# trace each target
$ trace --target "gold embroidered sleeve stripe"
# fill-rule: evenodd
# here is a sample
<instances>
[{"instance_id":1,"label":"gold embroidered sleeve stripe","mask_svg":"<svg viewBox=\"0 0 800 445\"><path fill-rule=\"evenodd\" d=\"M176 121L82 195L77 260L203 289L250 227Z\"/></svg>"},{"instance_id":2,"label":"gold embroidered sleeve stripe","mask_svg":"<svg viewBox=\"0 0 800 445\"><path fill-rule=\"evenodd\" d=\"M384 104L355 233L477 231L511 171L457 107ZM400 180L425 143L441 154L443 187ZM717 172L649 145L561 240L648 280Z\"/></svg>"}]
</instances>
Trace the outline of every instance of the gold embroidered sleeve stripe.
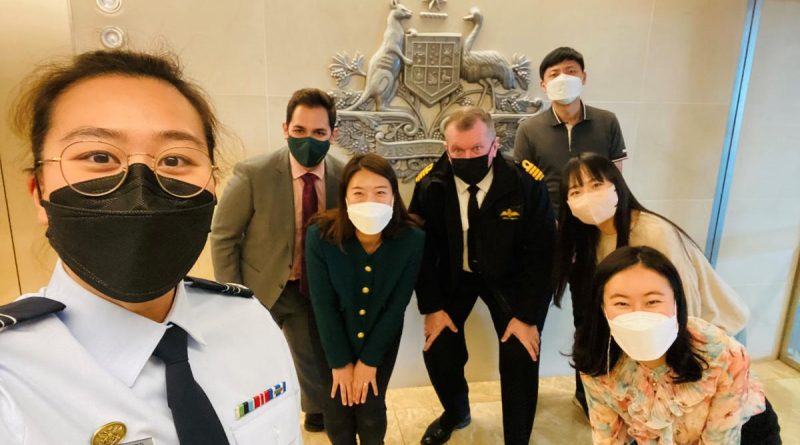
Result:
<instances>
[{"instance_id":1,"label":"gold embroidered sleeve stripe","mask_svg":"<svg viewBox=\"0 0 800 445\"><path fill-rule=\"evenodd\" d=\"M531 162L527 160L522 160L521 165L526 172L537 181L541 181L544 177L543 173L536 165Z\"/></svg>"},{"instance_id":2,"label":"gold embroidered sleeve stripe","mask_svg":"<svg viewBox=\"0 0 800 445\"><path fill-rule=\"evenodd\" d=\"M419 182L428 174L429 174L433 167L434 163L430 163L420 171L420 173L416 176L415 181L415 182Z\"/></svg>"}]
</instances>

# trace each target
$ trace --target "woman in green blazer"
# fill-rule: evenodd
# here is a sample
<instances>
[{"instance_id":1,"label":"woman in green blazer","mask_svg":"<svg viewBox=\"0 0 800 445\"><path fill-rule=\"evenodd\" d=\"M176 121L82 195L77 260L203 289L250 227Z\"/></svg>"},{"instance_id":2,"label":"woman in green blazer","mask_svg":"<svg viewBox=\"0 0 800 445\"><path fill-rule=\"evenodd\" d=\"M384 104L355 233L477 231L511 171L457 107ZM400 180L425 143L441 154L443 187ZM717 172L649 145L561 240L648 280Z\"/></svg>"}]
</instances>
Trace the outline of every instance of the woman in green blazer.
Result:
<instances>
[{"instance_id":1,"label":"woman in green blazer","mask_svg":"<svg viewBox=\"0 0 800 445\"><path fill-rule=\"evenodd\" d=\"M405 309L410 299L420 266L425 236L408 213L399 193L397 177L388 161L375 154L355 155L344 168L340 189L339 207L316 216L309 226L306 238L305 255L311 302L321 340L326 369L324 374L331 384L331 397L325 409L325 426L329 438L334 445L355 445L357 435L362 445L382 444L386 430L385 392L395 363L401 336ZM338 391L341 403L335 398Z\"/></svg>"}]
</instances>

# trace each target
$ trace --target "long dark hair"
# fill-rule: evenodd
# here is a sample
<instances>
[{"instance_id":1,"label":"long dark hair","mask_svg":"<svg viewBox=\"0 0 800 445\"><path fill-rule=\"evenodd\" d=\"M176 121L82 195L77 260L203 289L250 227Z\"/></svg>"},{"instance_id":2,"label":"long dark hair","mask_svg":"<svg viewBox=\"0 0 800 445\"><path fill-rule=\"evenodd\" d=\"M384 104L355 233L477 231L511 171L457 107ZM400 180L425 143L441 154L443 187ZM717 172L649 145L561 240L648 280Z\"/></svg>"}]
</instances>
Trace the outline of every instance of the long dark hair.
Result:
<instances>
[{"instance_id":1,"label":"long dark hair","mask_svg":"<svg viewBox=\"0 0 800 445\"><path fill-rule=\"evenodd\" d=\"M689 242L694 243L689 235L667 218L644 207L631 192L618 168L608 158L592 153L583 153L569 160L562 174L560 189L558 224L558 231L553 278L555 293L554 299L556 306L560 307L562 298L569 284L575 309L579 313L584 301L587 297L589 282L595 271L597 259L596 249L600 235L600 228L582 222L573 215L567 202L570 181L574 181L579 185L583 185L582 172L599 181L610 181L615 188L618 198L617 208L614 217L614 226L617 233L617 248L629 245L632 210L652 214L668 222Z\"/></svg>"},{"instance_id":2,"label":"long dark hair","mask_svg":"<svg viewBox=\"0 0 800 445\"><path fill-rule=\"evenodd\" d=\"M317 215L309 222L319 226L323 238L343 248L344 241L353 238L355 234L355 228L348 217L346 200L347 190L351 179L358 171L366 170L386 178L390 183L394 200L392 218L381 233L383 238L394 238L406 228L417 225L416 221L410 216L400 195L397 177L394 170L387 160L375 153L354 155L344 168L339 189L339 202L337 208L328 210Z\"/></svg>"},{"instance_id":3,"label":"long dark hair","mask_svg":"<svg viewBox=\"0 0 800 445\"><path fill-rule=\"evenodd\" d=\"M633 266L640 265L661 275L668 281L673 292L677 310L678 330L677 338L667 351L666 362L675 375L674 382L679 383L691 382L699 380L707 363L699 354L692 345L693 338L687 329L687 304L680 276L672 263L662 254L656 250L646 246L633 247L627 246L616 250L598 264L591 286L590 299L585 315L585 320L576 330L572 356L572 366L578 371L593 376L598 376L606 374L607 369L613 369L621 355L621 349L610 335L610 329L603 310L603 296L606 283L615 275Z\"/></svg>"}]
</instances>

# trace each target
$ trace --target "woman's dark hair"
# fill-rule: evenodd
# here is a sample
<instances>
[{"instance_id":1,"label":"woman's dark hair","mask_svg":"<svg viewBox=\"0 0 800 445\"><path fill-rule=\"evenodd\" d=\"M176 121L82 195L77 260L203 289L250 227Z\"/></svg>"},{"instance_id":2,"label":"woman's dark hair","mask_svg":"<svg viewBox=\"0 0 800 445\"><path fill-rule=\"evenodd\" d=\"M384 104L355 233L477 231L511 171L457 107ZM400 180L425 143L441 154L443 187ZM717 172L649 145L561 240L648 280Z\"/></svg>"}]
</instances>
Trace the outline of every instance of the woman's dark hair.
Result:
<instances>
[{"instance_id":1,"label":"woman's dark hair","mask_svg":"<svg viewBox=\"0 0 800 445\"><path fill-rule=\"evenodd\" d=\"M328 210L317 215L309 223L317 224L324 239L328 240L342 248L345 241L355 236L355 228L348 216L346 199L348 186L353 176L361 170L366 170L386 178L390 183L394 200L392 218L382 232L382 236L386 238L393 238L407 228L418 224L409 214L400 195L397 177L394 170L388 161L379 155L368 153L353 156L344 168L339 189L339 201L338 208Z\"/></svg>"},{"instance_id":2,"label":"woman's dark hair","mask_svg":"<svg viewBox=\"0 0 800 445\"><path fill-rule=\"evenodd\" d=\"M641 265L667 279L673 292L677 310L678 330L677 338L667 351L666 362L675 375L673 382L678 383L692 382L699 380L707 363L698 353L692 345L693 338L687 329L687 304L680 276L672 263L662 254L656 250L645 246L634 247L626 246L616 250L598 264L591 286L591 298L585 314L585 320L576 330L572 356L572 366L578 371L593 376L598 376L606 374L607 369L613 369L621 355L621 349L610 335L610 329L603 310L603 300L605 284L615 275L636 265Z\"/></svg>"},{"instance_id":3,"label":"woman's dark hair","mask_svg":"<svg viewBox=\"0 0 800 445\"><path fill-rule=\"evenodd\" d=\"M617 208L614 217L614 226L617 233L617 248L629 245L631 222L631 215L633 210L652 214L666 221L678 230L681 235L694 244L690 236L668 219L646 208L637 200L628 187L620 171L609 159L594 153L582 153L568 161L562 173L559 194L558 230L553 278L555 294L554 299L556 306L560 307L563 296L568 286L571 292L575 314L580 313L583 302L587 297L589 282L594 273L597 260L596 250L600 236L600 231L597 226L585 224L573 215L567 202L568 193L571 181L583 186L582 172L599 181L608 181L612 183L618 196Z\"/></svg>"},{"instance_id":4,"label":"woman's dark hair","mask_svg":"<svg viewBox=\"0 0 800 445\"><path fill-rule=\"evenodd\" d=\"M23 87L23 92L17 101L13 116L13 123L18 132L30 142L35 164L40 160L45 137L50 128L52 109L57 98L71 86L81 81L102 76L115 75L157 79L168 83L177 89L190 103L199 114L203 127L209 155L213 162L216 143L216 136L219 124L206 95L200 87L185 78L177 58L171 55L154 55L126 50L98 50L84 53L74 56L66 63L45 65L39 68Z\"/></svg>"}]
</instances>

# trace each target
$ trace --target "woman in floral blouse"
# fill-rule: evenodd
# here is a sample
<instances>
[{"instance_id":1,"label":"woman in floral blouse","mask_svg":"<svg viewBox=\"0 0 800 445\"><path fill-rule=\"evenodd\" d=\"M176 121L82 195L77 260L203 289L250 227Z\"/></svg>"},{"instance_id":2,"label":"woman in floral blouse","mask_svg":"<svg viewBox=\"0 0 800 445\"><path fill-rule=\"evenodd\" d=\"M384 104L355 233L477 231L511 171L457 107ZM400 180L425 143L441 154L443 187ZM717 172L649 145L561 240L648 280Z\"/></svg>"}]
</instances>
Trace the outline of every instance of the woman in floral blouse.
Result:
<instances>
[{"instance_id":1,"label":"woman in floral blouse","mask_svg":"<svg viewBox=\"0 0 800 445\"><path fill-rule=\"evenodd\" d=\"M749 357L744 347L719 328L701 319L687 316L686 302L680 278L675 268L664 255L650 247L621 247L597 265L586 322L576 331L573 361L585 385L594 444L647 444L651 445L716 444L780 444L779 425L761 385L750 373Z\"/></svg>"}]
</instances>

